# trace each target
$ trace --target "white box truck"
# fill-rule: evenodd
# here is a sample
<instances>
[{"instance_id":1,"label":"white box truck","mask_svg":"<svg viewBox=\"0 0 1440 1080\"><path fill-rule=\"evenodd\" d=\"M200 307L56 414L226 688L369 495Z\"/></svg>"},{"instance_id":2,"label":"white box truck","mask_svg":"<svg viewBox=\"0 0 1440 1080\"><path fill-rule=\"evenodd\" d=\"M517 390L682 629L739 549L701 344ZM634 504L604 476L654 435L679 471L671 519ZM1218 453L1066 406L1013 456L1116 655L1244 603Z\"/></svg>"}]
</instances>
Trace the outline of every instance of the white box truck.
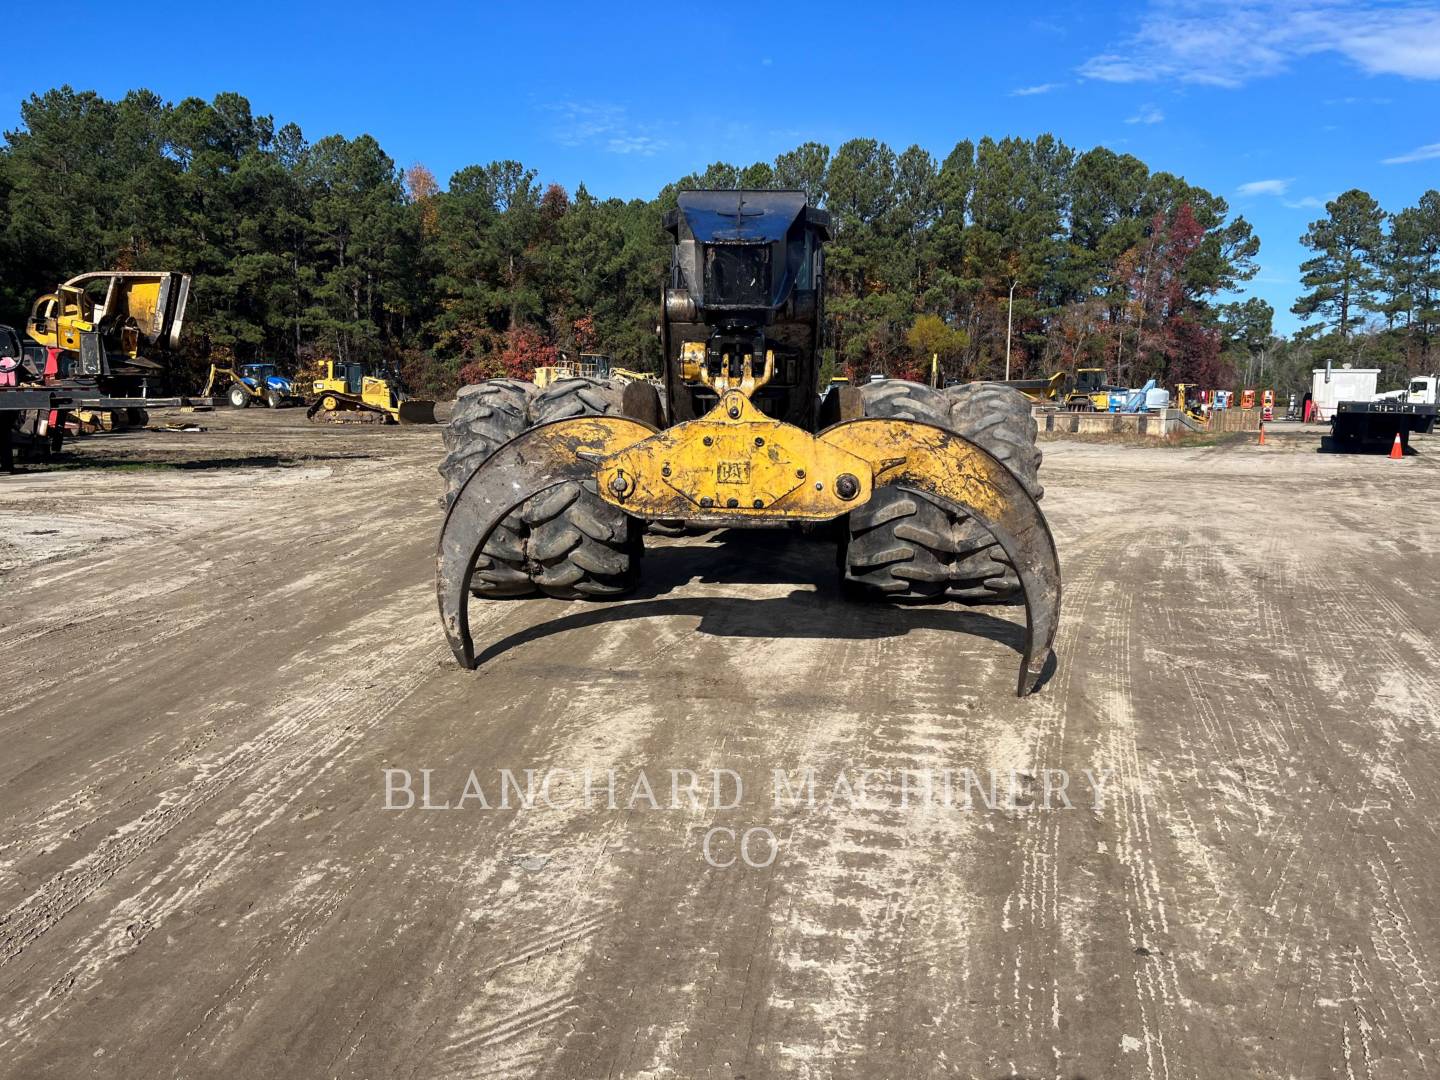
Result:
<instances>
[{"instance_id":1,"label":"white box truck","mask_svg":"<svg viewBox=\"0 0 1440 1080\"><path fill-rule=\"evenodd\" d=\"M1366 368L1357 370L1348 363L1335 368L1328 360L1325 367L1314 369L1312 375L1312 398L1315 408L1315 419L1322 422L1333 420L1340 402L1367 402L1374 401L1380 369Z\"/></svg>"}]
</instances>

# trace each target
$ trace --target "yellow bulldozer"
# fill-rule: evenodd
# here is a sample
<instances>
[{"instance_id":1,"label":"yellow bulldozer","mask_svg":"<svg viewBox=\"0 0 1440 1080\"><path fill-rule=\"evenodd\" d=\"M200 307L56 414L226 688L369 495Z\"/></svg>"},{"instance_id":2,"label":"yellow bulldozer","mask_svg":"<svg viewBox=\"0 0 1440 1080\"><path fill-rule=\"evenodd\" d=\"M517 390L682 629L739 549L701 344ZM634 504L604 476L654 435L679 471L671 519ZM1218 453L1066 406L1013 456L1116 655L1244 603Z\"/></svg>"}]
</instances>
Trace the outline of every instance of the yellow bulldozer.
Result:
<instances>
[{"instance_id":1,"label":"yellow bulldozer","mask_svg":"<svg viewBox=\"0 0 1440 1080\"><path fill-rule=\"evenodd\" d=\"M318 421L354 419L386 423L435 424L434 401L409 398L389 379L371 375L362 363L323 360L321 377L312 382L313 401L307 410L307 418Z\"/></svg>"},{"instance_id":2,"label":"yellow bulldozer","mask_svg":"<svg viewBox=\"0 0 1440 1080\"><path fill-rule=\"evenodd\" d=\"M1073 384L1065 395L1064 405L1068 411L1077 412L1108 411L1111 388L1103 368L1076 368Z\"/></svg>"},{"instance_id":3,"label":"yellow bulldozer","mask_svg":"<svg viewBox=\"0 0 1440 1080\"><path fill-rule=\"evenodd\" d=\"M664 223L674 243L659 325L662 385L578 375L538 387L530 381L498 379L462 388L444 436L448 509L438 545L437 590L443 626L456 659L469 669L479 662L468 609L472 599L531 595L593 600L621 595L636 585L646 523L699 528L831 527L817 534L836 537L842 591L871 601L1023 601L1027 615L1017 692L1030 694L1046 677L1059 611L1061 583L1056 547L1038 505L1040 453L1028 398L1012 388L981 383L938 389L898 379L818 390L828 212L809 206L801 191L683 191Z\"/></svg>"}]
</instances>

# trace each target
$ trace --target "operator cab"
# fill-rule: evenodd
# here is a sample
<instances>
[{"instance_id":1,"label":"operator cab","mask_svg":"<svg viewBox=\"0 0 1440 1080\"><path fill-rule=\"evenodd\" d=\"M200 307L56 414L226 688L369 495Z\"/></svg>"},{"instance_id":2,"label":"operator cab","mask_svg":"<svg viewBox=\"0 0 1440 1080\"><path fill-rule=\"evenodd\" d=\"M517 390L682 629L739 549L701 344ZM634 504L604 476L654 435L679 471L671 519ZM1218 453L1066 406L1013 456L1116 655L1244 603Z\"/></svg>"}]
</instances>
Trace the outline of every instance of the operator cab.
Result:
<instances>
[{"instance_id":1,"label":"operator cab","mask_svg":"<svg viewBox=\"0 0 1440 1080\"><path fill-rule=\"evenodd\" d=\"M259 386L263 387L267 385L270 378L278 374L277 366L272 363L254 363L241 366L240 371L242 378Z\"/></svg>"},{"instance_id":2,"label":"operator cab","mask_svg":"<svg viewBox=\"0 0 1440 1080\"><path fill-rule=\"evenodd\" d=\"M360 396L363 392L363 384L365 375L364 364L355 361L345 362L336 361L334 365L335 378L343 380L345 393Z\"/></svg>"},{"instance_id":3,"label":"operator cab","mask_svg":"<svg viewBox=\"0 0 1440 1080\"><path fill-rule=\"evenodd\" d=\"M665 225L675 242L661 328L665 359L666 395L678 421L704 414L718 402L717 384L742 379L747 356L752 374L760 381L768 360L774 367L767 384L755 391L751 401L764 413L813 430L818 398L818 352L823 280L823 242L829 238L829 213L808 206L805 194L797 191L681 191L676 209L666 216Z\"/></svg>"}]
</instances>

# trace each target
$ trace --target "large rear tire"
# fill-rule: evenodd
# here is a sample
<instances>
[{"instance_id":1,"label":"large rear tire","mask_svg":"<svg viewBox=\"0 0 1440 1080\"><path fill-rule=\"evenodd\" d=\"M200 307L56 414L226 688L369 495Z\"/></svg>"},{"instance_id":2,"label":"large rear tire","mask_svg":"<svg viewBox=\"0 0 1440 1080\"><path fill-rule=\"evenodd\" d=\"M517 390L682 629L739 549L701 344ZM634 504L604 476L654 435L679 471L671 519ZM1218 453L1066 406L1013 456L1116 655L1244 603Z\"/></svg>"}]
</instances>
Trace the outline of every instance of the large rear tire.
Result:
<instances>
[{"instance_id":1,"label":"large rear tire","mask_svg":"<svg viewBox=\"0 0 1440 1080\"><path fill-rule=\"evenodd\" d=\"M1037 501L1044 495L1038 474L1043 454L1035 443L1038 429L1031 411L1031 401L1014 388L990 383L974 383L947 388L944 392L950 407L949 426L959 434L976 443L1001 461ZM986 603L1014 599L1022 590L1014 568L993 535L973 517L963 513L954 520L953 533L957 548L949 594L952 598L971 603Z\"/></svg>"},{"instance_id":2,"label":"large rear tire","mask_svg":"<svg viewBox=\"0 0 1440 1080\"><path fill-rule=\"evenodd\" d=\"M989 603L1011 599L1022 591L1013 567L992 534L968 513L957 513L921 495L896 488L880 488L866 505L849 515L849 538L841 558L843 578L847 590L875 599L936 600L948 597L969 603ZM1036 445L1037 426L1031 415L1029 399L1011 387L980 383L951 387L942 392L914 383L892 380L861 387L861 399L865 416L919 420L951 429L987 450L1005 465L1037 500L1043 493L1038 474L1042 454Z\"/></svg>"},{"instance_id":3,"label":"large rear tire","mask_svg":"<svg viewBox=\"0 0 1440 1080\"><path fill-rule=\"evenodd\" d=\"M848 516L848 537L841 554L842 583L847 592L867 599L942 599L951 580L950 568L956 552L949 512L923 496L891 486L877 489L868 503ZM864 385L859 390L864 417L911 419L948 427L949 403L942 393L918 383L896 379Z\"/></svg>"},{"instance_id":4,"label":"large rear tire","mask_svg":"<svg viewBox=\"0 0 1440 1080\"><path fill-rule=\"evenodd\" d=\"M528 405L537 390L532 383L510 379L494 379L460 389L452 415L441 437L448 452L438 469L446 483L445 503L447 507L470 476L498 447L523 432L528 424ZM530 595L535 591L526 567L525 526L518 512L505 517L486 542L472 582L471 593L485 597L506 597Z\"/></svg>"},{"instance_id":5,"label":"large rear tire","mask_svg":"<svg viewBox=\"0 0 1440 1080\"><path fill-rule=\"evenodd\" d=\"M638 577L638 562L643 549L643 524L599 497L593 480L567 483L525 503L519 513L528 529L525 548L532 581L545 595L569 599L602 598L619 595L633 589ZM623 413L623 386L610 381L583 377L556 381L531 400L528 414L532 425L587 415L619 415Z\"/></svg>"},{"instance_id":6,"label":"large rear tire","mask_svg":"<svg viewBox=\"0 0 1440 1080\"><path fill-rule=\"evenodd\" d=\"M447 453L438 470L446 482L446 504L452 501L457 491L473 473L500 445L524 431L528 425L529 402L538 392L532 383L514 379L493 379L461 388L457 395L451 417L441 435Z\"/></svg>"}]
</instances>

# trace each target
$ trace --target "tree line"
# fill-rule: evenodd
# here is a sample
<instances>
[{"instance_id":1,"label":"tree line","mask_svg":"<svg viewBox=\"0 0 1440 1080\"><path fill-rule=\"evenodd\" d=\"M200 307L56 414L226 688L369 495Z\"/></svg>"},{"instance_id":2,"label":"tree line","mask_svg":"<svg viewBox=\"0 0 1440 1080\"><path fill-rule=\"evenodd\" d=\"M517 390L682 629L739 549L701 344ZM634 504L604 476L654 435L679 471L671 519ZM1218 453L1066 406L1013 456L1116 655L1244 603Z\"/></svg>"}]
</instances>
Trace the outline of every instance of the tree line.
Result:
<instances>
[{"instance_id":1,"label":"tree line","mask_svg":"<svg viewBox=\"0 0 1440 1080\"><path fill-rule=\"evenodd\" d=\"M682 188L797 187L832 214L824 349L831 373L919 376L937 355L946 378L999 378L1009 346L1012 376L1041 376L1063 368L1102 366L1115 381L1234 385L1278 349L1265 302L1223 303L1223 297L1255 274L1259 239L1221 197L1103 146L1081 152L1052 137L962 140L941 160L917 145L897 153L877 139L853 139L833 149L813 142L749 167L720 163L667 185L651 199L609 199L543 182L534 170L508 159L459 169L443 186L422 163L401 169L371 136L307 139L298 127L256 114L238 93L171 103L144 89L113 100L63 87L27 99L0 152L0 320L22 323L31 299L78 271L105 268L170 268L193 274L193 298L180 367L192 382L211 358L275 361L292 370L321 356L356 359L399 373L413 391L437 396L483 376L524 373L563 350L607 352L628 367L655 369L660 358L655 326L670 247L659 222ZM1361 337L1359 312L1375 313L1410 346L1428 350L1435 326L1434 192L1410 217L1396 214L1378 241L1347 192L1333 234L1312 227L1319 265L1306 269L1314 313L1351 349Z\"/></svg>"}]
</instances>

